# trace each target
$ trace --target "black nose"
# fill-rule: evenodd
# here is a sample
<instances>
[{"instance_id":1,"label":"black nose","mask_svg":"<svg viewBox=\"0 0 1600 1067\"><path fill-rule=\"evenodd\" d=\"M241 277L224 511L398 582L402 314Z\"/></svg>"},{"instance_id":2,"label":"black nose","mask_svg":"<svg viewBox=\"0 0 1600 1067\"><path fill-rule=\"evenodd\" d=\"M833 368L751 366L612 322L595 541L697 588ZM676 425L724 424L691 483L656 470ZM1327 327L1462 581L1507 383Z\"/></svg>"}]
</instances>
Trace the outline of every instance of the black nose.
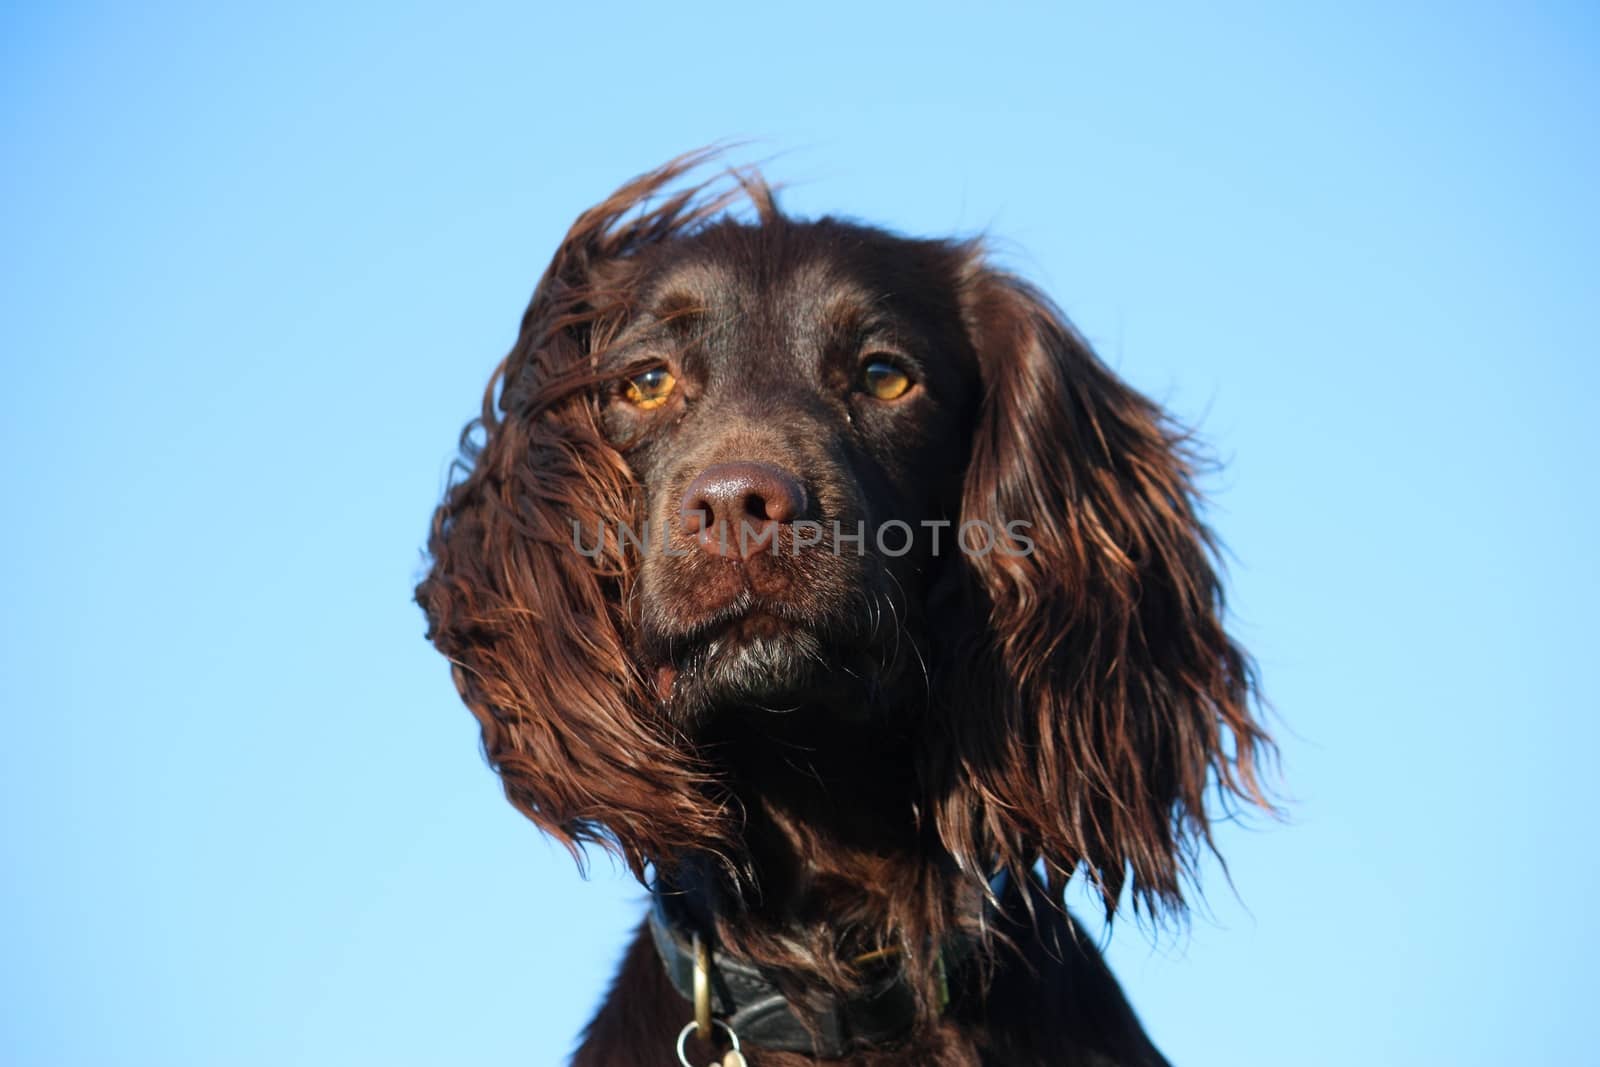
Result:
<instances>
[{"instance_id":1,"label":"black nose","mask_svg":"<svg viewBox=\"0 0 1600 1067\"><path fill-rule=\"evenodd\" d=\"M704 469L690 483L683 496L680 508L685 531L696 538L701 547L712 554L747 558L757 552L773 548L777 526L804 518L808 504L804 487L793 473L773 464L749 461L715 464Z\"/></svg>"}]
</instances>

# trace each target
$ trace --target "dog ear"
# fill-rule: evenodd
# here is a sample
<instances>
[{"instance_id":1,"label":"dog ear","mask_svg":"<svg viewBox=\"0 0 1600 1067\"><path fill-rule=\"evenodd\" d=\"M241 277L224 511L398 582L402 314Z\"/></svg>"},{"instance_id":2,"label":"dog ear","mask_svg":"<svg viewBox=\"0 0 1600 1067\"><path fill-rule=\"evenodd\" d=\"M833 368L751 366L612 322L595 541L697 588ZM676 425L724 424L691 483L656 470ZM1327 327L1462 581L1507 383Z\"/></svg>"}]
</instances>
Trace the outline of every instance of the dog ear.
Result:
<instances>
[{"instance_id":1,"label":"dog ear","mask_svg":"<svg viewBox=\"0 0 1600 1067\"><path fill-rule=\"evenodd\" d=\"M975 255L962 278L962 303L983 389L963 490L962 523L980 521L1001 534L993 552L962 554L972 608L990 623L965 662L978 665L945 733L950 740L939 829L959 859L982 871L998 860L1020 874L1043 858L1055 891L1082 865L1113 912L1129 878L1136 909L1183 908L1182 888L1201 846L1212 842L1204 797L1213 781L1222 797L1267 806L1258 771L1272 744L1251 712L1256 698L1253 664L1223 629L1223 592L1214 565L1215 544L1197 514L1194 459L1184 436L1160 409L1109 371L1046 298L1024 282L986 267Z\"/></svg>"},{"instance_id":2,"label":"dog ear","mask_svg":"<svg viewBox=\"0 0 1600 1067\"><path fill-rule=\"evenodd\" d=\"M611 534L590 547L602 532L634 520L639 496L627 465L600 429L596 356L627 311L630 262L642 248L669 238L721 211L729 196L706 197L704 185L652 202L658 191L710 156L701 152L636 179L575 222L536 289L514 348L490 381L480 418L467 426L447 497L435 512L429 544L433 565L415 593L429 621L428 637L451 662L460 694L481 725L484 751L514 805L581 857L584 843L599 843L618 852L642 879L645 864L712 847L723 837L723 806L708 797L709 779L658 712L650 685L635 668L626 648L624 606L634 564Z\"/></svg>"}]
</instances>

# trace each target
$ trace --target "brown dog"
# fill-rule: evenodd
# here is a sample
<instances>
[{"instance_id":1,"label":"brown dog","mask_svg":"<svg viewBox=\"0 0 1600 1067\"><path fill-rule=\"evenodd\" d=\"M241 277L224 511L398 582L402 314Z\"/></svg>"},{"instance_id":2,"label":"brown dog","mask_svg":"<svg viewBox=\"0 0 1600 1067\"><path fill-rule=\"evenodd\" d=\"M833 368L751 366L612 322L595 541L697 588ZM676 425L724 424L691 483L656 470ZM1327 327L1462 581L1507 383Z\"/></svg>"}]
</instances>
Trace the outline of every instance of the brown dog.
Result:
<instances>
[{"instance_id":1,"label":"brown dog","mask_svg":"<svg viewBox=\"0 0 1600 1067\"><path fill-rule=\"evenodd\" d=\"M417 594L513 804L574 849L593 841L617 851L652 888L656 904L575 1058L579 1065L660 1064L742 1054L752 1065L1162 1064L1115 982L1060 905L1067 878L1081 870L1114 909L1125 887L1140 907L1178 910L1195 853L1210 842L1206 788L1265 806L1256 768L1271 745L1255 719L1252 665L1222 627L1222 597L1181 431L1101 363L1043 295L988 265L976 244L908 239L854 223L786 218L758 177L667 192L700 155L637 179L577 220L538 286L515 348L496 375L430 539L433 567ZM726 213L740 194L755 206L749 220Z\"/></svg>"}]
</instances>

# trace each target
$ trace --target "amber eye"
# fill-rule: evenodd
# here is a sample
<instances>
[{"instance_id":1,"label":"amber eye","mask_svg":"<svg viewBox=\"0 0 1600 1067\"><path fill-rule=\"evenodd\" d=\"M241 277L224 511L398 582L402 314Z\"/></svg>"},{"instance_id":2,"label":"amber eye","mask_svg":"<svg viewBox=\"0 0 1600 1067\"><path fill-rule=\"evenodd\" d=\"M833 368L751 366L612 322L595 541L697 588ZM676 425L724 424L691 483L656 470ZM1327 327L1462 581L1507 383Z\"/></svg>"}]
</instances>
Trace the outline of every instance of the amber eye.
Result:
<instances>
[{"instance_id":1,"label":"amber eye","mask_svg":"<svg viewBox=\"0 0 1600 1067\"><path fill-rule=\"evenodd\" d=\"M633 376L626 382L625 395L629 402L643 409L655 408L665 402L675 387L676 379L666 368L657 367Z\"/></svg>"},{"instance_id":2,"label":"amber eye","mask_svg":"<svg viewBox=\"0 0 1600 1067\"><path fill-rule=\"evenodd\" d=\"M876 359L868 361L864 366L862 373L862 382L866 391L876 398L882 400L893 400L903 395L911 386L911 380L907 374L895 365L885 360Z\"/></svg>"}]
</instances>

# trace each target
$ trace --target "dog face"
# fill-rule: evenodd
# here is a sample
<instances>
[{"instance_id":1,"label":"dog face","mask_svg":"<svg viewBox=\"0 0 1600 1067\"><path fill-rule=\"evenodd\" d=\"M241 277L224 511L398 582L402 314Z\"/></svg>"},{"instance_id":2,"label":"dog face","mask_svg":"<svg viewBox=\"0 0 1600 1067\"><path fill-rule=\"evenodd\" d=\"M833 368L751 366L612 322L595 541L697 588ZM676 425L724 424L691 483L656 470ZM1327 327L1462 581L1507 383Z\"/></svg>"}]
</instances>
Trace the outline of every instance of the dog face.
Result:
<instances>
[{"instance_id":1,"label":"dog face","mask_svg":"<svg viewBox=\"0 0 1600 1067\"><path fill-rule=\"evenodd\" d=\"M892 721L898 809L912 812L957 869L975 878L1004 866L1023 879L1042 858L1058 888L1072 871L1087 870L1113 908L1125 883L1147 908L1182 907L1181 880L1208 839L1207 791L1266 805L1255 768L1272 746L1252 714L1256 683L1249 659L1226 633L1211 536L1200 518L1189 435L1106 367L1042 293L989 265L975 243L909 240L859 225L787 219L757 177L739 175L731 191L670 190L700 156L637 178L576 220L536 288L515 347L494 376L428 540L433 563L417 594L512 803L575 850L595 841L622 853L636 872L711 853L737 866L744 851L736 783L717 757L716 723L801 708L867 726L914 706L917 718ZM725 209L744 196L757 217L733 222Z\"/></svg>"},{"instance_id":2,"label":"dog face","mask_svg":"<svg viewBox=\"0 0 1600 1067\"><path fill-rule=\"evenodd\" d=\"M631 313L602 357L601 372L616 382L602 397L606 437L624 454L639 486L642 555L634 601L634 650L673 716L686 723L729 710L827 709L845 716L867 714L924 667L927 591L939 572L939 553L951 551L977 386L977 362L962 317L957 285L961 263L949 248L835 222L756 225L725 222L680 242L655 248L636 265Z\"/></svg>"}]
</instances>

